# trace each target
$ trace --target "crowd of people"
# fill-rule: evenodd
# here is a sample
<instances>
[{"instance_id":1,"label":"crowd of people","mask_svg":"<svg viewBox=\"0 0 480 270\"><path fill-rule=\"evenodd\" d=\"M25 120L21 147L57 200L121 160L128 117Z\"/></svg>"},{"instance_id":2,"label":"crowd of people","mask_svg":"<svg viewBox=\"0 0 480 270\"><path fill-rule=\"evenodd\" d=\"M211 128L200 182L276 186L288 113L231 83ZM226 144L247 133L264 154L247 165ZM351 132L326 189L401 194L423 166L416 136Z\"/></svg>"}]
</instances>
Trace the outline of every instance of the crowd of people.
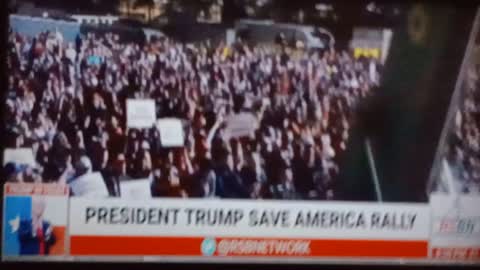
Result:
<instances>
[{"instance_id":1,"label":"crowd of people","mask_svg":"<svg viewBox=\"0 0 480 270\"><path fill-rule=\"evenodd\" d=\"M73 183L79 177L94 172L100 172L111 196L121 196L120 182L125 180L151 178L151 196L275 199L335 199L335 180L339 172L339 163L345 150L356 106L379 81L380 64L374 59L356 59L347 51L338 51L333 48L323 51L296 50L285 46L247 45L239 41L229 47L224 44L211 44L207 41L197 44L183 44L167 38L153 38L143 43L123 42L114 33L80 36L73 42L65 41L61 35L53 30L33 36L26 36L10 30L8 49L9 78L6 113L7 148L32 148L36 166L22 166L10 163L5 166L8 181ZM126 99L154 99L157 118L170 117L182 119L184 124L185 142L183 147L163 147L158 128L135 129L126 126ZM252 114L258 123L257 128L247 136L239 137L228 136L226 129L228 117L240 113Z\"/></svg>"},{"instance_id":2,"label":"crowd of people","mask_svg":"<svg viewBox=\"0 0 480 270\"><path fill-rule=\"evenodd\" d=\"M476 56L471 62L467 70L460 99L461 101L455 115L453 126L450 131L449 138L447 145L447 160L451 166L455 184L457 191L464 193L480 193L480 90L480 82L479 78L480 72L480 67ZM478 53L480 47L476 46L474 51Z\"/></svg>"}]
</instances>

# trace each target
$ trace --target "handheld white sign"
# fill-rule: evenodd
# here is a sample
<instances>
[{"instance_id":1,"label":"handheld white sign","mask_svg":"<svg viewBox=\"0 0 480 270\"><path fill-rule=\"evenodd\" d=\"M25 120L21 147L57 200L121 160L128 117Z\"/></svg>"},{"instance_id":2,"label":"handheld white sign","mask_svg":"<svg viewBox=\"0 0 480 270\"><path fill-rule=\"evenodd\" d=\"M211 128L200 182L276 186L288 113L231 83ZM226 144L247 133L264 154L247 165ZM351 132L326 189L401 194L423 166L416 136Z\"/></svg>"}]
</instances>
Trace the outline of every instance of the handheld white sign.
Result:
<instances>
[{"instance_id":1,"label":"handheld white sign","mask_svg":"<svg viewBox=\"0 0 480 270\"><path fill-rule=\"evenodd\" d=\"M227 118L226 123L227 123L226 130L226 136L229 138L237 138L242 137L249 136L258 128L257 120L253 114L249 113L240 113L231 116Z\"/></svg>"},{"instance_id":2,"label":"handheld white sign","mask_svg":"<svg viewBox=\"0 0 480 270\"><path fill-rule=\"evenodd\" d=\"M137 100L133 99L127 99L127 126L130 128L148 128L153 126L155 122L156 118L156 113L155 104L154 100L150 99Z\"/></svg>"},{"instance_id":3,"label":"handheld white sign","mask_svg":"<svg viewBox=\"0 0 480 270\"><path fill-rule=\"evenodd\" d=\"M72 193L76 196L88 197L93 198L97 198L108 197L109 194L102 176L98 171L93 173L89 173L81 176L76 179L69 184L72 190Z\"/></svg>"},{"instance_id":4,"label":"handheld white sign","mask_svg":"<svg viewBox=\"0 0 480 270\"><path fill-rule=\"evenodd\" d=\"M5 149L4 153L4 157L3 164L4 165L10 162L32 166L35 166L35 160L32 149L30 148L18 148L14 149Z\"/></svg>"},{"instance_id":5,"label":"handheld white sign","mask_svg":"<svg viewBox=\"0 0 480 270\"><path fill-rule=\"evenodd\" d=\"M146 178L148 179L141 179L126 181L121 182L120 184L121 196L123 198L134 199L144 199L151 198L150 183L151 183L150 179Z\"/></svg>"},{"instance_id":6,"label":"handheld white sign","mask_svg":"<svg viewBox=\"0 0 480 270\"><path fill-rule=\"evenodd\" d=\"M160 133L160 137L162 146L167 147L178 147L184 145L184 135L182 123L180 119L172 118L165 118L157 120L157 127Z\"/></svg>"}]
</instances>

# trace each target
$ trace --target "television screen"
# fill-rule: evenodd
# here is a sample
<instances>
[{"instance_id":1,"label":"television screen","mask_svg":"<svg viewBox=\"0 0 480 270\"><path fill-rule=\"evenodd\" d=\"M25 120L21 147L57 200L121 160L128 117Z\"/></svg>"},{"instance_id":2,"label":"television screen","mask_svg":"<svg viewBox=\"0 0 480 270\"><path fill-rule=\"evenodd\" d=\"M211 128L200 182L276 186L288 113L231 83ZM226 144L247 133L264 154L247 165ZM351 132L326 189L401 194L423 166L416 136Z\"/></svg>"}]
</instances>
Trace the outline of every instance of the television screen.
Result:
<instances>
[{"instance_id":1,"label":"television screen","mask_svg":"<svg viewBox=\"0 0 480 270\"><path fill-rule=\"evenodd\" d=\"M162 0L56 1L10 0L6 55L7 69L2 120L3 179L2 260L121 261L267 262L280 263L368 262L441 264L454 263L480 263L480 15L475 4L464 6L447 3L402 3L251 0L214 0L196 1Z\"/></svg>"}]
</instances>

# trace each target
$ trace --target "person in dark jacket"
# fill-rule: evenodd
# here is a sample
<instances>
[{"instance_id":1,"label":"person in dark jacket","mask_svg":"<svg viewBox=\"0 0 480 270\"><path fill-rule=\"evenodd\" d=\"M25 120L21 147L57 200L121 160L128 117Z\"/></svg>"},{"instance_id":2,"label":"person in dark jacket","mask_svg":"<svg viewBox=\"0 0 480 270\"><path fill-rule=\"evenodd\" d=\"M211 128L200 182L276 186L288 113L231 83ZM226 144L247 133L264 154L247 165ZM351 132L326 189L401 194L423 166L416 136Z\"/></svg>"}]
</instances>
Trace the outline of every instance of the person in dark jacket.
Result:
<instances>
[{"instance_id":1,"label":"person in dark jacket","mask_svg":"<svg viewBox=\"0 0 480 270\"><path fill-rule=\"evenodd\" d=\"M249 193L242 180L240 176L237 172L233 170L233 161L231 153L227 149L223 148L219 152L217 158L217 163L214 170L216 177L215 191L215 195L222 198L249 198Z\"/></svg>"}]
</instances>

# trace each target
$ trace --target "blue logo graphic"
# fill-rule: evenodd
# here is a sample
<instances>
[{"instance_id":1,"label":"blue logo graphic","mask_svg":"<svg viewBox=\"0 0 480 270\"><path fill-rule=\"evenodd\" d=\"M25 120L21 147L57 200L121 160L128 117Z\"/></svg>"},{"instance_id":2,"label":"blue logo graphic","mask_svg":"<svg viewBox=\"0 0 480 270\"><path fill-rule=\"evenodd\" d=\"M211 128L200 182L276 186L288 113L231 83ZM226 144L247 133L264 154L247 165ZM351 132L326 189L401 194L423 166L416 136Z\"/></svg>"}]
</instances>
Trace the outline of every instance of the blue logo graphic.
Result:
<instances>
[{"instance_id":1,"label":"blue logo graphic","mask_svg":"<svg viewBox=\"0 0 480 270\"><path fill-rule=\"evenodd\" d=\"M201 252L206 256L211 256L215 253L216 247L216 240L213 238L205 238L202 243L201 246Z\"/></svg>"},{"instance_id":2,"label":"blue logo graphic","mask_svg":"<svg viewBox=\"0 0 480 270\"><path fill-rule=\"evenodd\" d=\"M5 209L3 223L3 244L2 242L3 255L19 255L20 251L20 246L18 236L18 231L20 223L20 220L26 220L31 219L31 197L23 196L7 196L5 199Z\"/></svg>"}]
</instances>

